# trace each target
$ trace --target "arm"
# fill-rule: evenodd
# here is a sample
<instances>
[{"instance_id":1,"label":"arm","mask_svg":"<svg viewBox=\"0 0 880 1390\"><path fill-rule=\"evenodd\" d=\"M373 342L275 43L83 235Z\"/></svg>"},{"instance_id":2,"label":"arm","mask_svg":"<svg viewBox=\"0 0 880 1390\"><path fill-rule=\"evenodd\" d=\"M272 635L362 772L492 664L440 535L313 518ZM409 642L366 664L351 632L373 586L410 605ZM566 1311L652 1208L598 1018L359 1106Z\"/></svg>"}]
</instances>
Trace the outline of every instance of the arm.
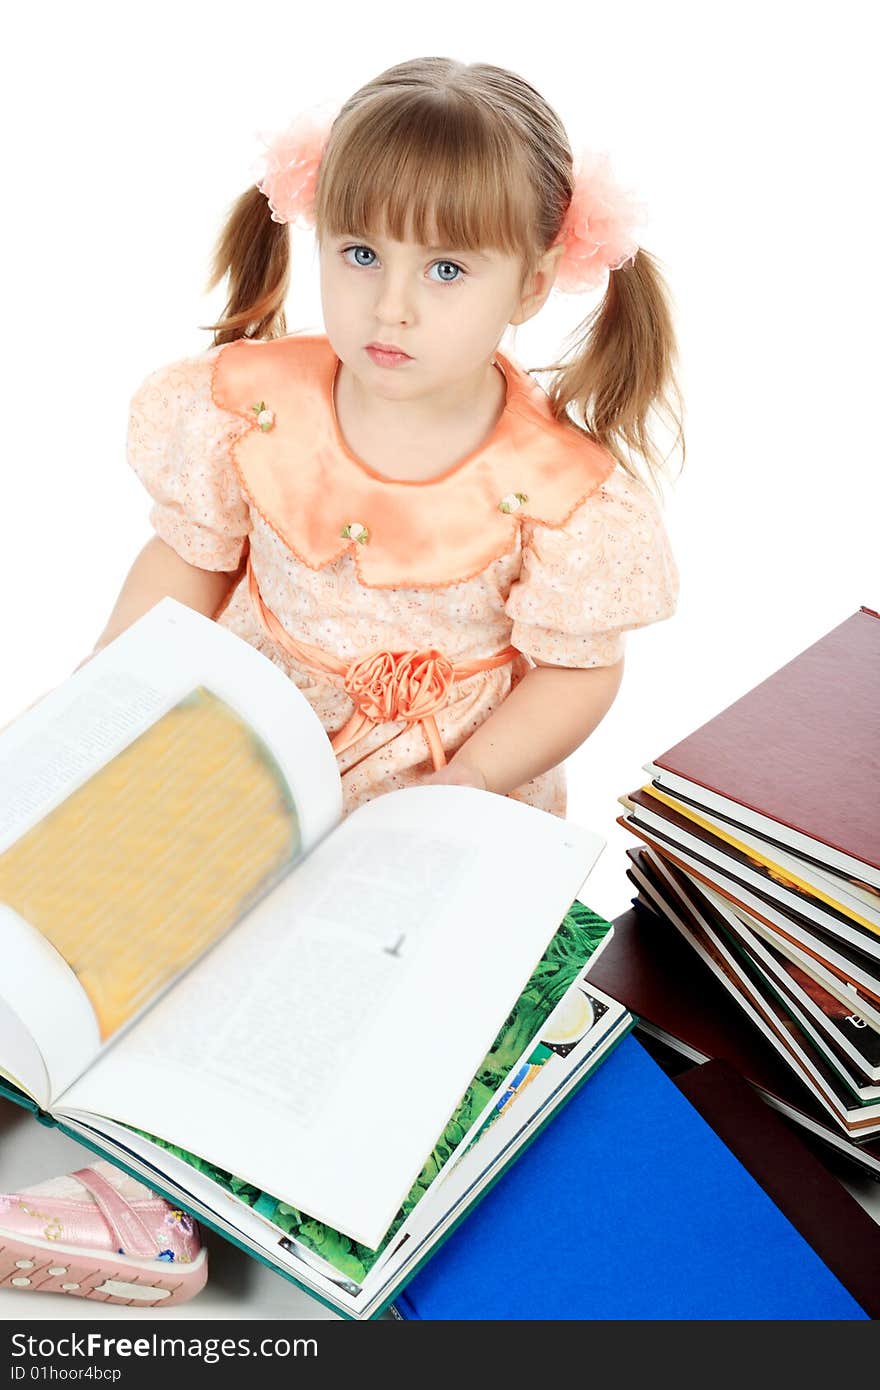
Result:
<instances>
[{"instance_id":1,"label":"arm","mask_svg":"<svg viewBox=\"0 0 880 1390\"><path fill-rule=\"evenodd\" d=\"M213 617L239 576L240 571L211 571L198 568L184 560L158 536L154 536L143 548L129 571L109 619L90 656L105 646L164 597L170 596L208 617Z\"/></svg>"},{"instance_id":2,"label":"arm","mask_svg":"<svg viewBox=\"0 0 880 1390\"><path fill-rule=\"evenodd\" d=\"M613 703L622 681L624 659L609 667L569 668L540 663L530 671L453 756L448 766L426 778L427 782L461 782L503 795L562 762L593 732Z\"/></svg>"},{"instance_id":3,"label":"arm","mask_svg":"<svg viewBox=\"0 0 880 1390\"><path fill-rule=\"evenodd\" d=\"M185 561L159 537L153 537L143 548L129 571L106 626L91 652L74 670L79 670L99 651L164 597L169 596L212 618L240 575L240 569L232 572L201 570ZM37 702L33 700L23 713ZM0 733L8 726L0 726Z\"/></svg>"}]
</instances>

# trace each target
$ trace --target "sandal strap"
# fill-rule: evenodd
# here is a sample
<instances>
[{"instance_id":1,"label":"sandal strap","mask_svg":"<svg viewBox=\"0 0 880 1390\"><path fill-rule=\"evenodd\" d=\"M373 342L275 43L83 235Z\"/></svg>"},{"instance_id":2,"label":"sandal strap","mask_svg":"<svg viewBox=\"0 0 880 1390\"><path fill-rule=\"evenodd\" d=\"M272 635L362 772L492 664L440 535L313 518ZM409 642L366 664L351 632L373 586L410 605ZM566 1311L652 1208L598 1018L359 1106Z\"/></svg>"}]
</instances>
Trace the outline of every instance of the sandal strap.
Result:
<instances>
[{"instance_id":1,"label":"sandal strap","mask_svg":"<svg viewBox=\"0 0 880 1390\"><path fill-rule=\"evenodd\" d=\"M86 1167L71 1174L90 1193L124 1253L147 1259L155 1257L157 1250L156 1240L129 1202L105 1179L92 1167Z\"/></svg>"}]
</instances>

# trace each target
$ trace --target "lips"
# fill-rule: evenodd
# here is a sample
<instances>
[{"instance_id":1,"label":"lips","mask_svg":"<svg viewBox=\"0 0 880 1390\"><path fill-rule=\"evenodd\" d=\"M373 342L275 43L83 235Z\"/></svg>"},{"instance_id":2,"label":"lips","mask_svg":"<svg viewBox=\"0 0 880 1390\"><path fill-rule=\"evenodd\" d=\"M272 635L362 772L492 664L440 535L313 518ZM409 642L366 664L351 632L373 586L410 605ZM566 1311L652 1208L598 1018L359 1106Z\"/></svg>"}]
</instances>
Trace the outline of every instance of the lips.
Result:
<instances>
[{"instance_id":1,"label":"lips","mask_svg":"<svg viewBox=\"0 0 880 1390\"><path fill-rule=\"evenodd\" d=\"M404 356L410 356L404 350L394 345L377 342L371 342L367 347L380 351L389 353L393 353Z\"/></svg>"}]
</instances>

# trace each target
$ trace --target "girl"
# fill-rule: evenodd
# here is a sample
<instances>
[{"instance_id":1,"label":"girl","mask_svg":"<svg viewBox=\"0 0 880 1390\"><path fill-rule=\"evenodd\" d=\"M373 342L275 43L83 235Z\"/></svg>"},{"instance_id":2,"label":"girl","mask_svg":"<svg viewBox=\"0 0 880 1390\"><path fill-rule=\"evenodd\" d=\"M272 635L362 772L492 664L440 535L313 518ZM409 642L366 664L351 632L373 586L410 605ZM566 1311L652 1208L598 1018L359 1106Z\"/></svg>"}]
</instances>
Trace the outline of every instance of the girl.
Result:
<instances>
[{"instance_id":1,"label":"girl","mask_svg":"<svg viewBox=\"0 0 880 1390\"><path fill-rule=\"evenodd\" d=\"M673 385L674 336L667 299L655 264L632 240L631 209L601 162L587 158L577 183L563 126L540 95L523 78L494 66L427 57L393 66L351 96L326 132L302 120L271 143L259 183L236 202L218 240L209 290L229 273L228 301L208 351L154 370L131 400L127 458L153 498L154 538L134 562L96 651L168 593L214 618L278 663L315 707L338 755L346 814L371 796L420 781L465 782L566 815L564 760L592 732L614 700L622 675L624 631L671 616L679 580L656 503L627 461L623 444L641 453L651 478L660 468L646 429L647 416ZM605 297L574 354L544 391L497 346L505 329L537 314L553 286L591 287L606 281ZM316 227L326 335L286 335L284 304L290 265L289 223L298 216Z\"/></svg>"},{"instance_id":2,"label":"girl","mask_svg":"<svg viewBox=\"0 0 880 1390\"><path fill-rule=\"evenodd\" d=\"M157 368L131 401L127 459L151 495L155 536L136 559L95 651L168 594L216 619L279 665L314 706L338 756L346 814L368 798L421 781L465 783L566 816L563 761L598 726L620 687L624 631L669 617L676 605L678 577L657 505L623 446L642 456L650 483L661 470L645 422L672 390L675 343L667 297L655 263L633 238L634 207L614 186L604 161L585 155L577 178L564 128L542 97L522 77L490 65L426 57L392 67L354 93L325 131L302 119L271 143L258 183L237 200L217 243L209 289L229 275L228 300L208 351ZM498 346L505 330L536 315L555 284L570 291L605 286L604 299L546 392ZM297 218L315 226L326 334L287 335L284 308L289 275L289 224Z\"/></svg>"}]
</instances>

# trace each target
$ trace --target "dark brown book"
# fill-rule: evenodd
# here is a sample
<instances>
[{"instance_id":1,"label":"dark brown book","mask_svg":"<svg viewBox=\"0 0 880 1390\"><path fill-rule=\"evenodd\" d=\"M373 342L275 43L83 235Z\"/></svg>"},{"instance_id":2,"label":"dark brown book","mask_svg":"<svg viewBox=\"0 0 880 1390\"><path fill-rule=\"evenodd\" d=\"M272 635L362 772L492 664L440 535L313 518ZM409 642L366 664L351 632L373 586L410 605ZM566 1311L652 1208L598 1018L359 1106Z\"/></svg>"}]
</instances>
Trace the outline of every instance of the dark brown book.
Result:
<instances>
[{"instance_id":1,"label":"dark brown book","mask_svg":"<svg viewBox=\"0 0 880 1390\"><path fill-rule=\"evenodd\" d=\"M780 950L780 944L761 934L760 923L728 909L718 897L710 898L707 888L675 867L671 862L647 850L637 860L633 859L627 875L637 879L641 897L645 897L644 887L649 887L649 905L668 915L667 907L696 914L698 930L701 919L707 920L714 932L748 955L763 977L801 1020L818 1033L855 1090L861 1086L874 1087L880 1080L880 1017L861 994L826 975L820 979L816 962L810 962L812 972ZM652 895L661 897L662 902L650 901Z\"/></svg>"},{"instance_id":2,"label":"dark brown book","mask_svg":"<svg viewBox=\"0 0 880 1390\"><path fill-rule=\"evenodd\" d=\"M796 852L817 856L840 873L850 873L874 888L880 887L880 819L877 790L880 761L880 614L864 606L754 688L654 760L647 769L660 785L686 794L708 808L734 814L745 824L786 841Z\"/></svg>"},{"instance_id":3,"label":"dark brown book","mask_svg":"<svg viewBox=\"0 0 880 1390\"><path fill-rule=\"evenodd\" d=\"M880 1317L880 1226L766 1104L762 1104L753 1090L727 1061L714 1060L688 1069L676 1078L677 1086L831 1270L873 1319Z\"/></svg>"},{"instance_id":4,"label":"dark brown book","mask_svg":"<svg viewBox=\"0 0 880 1390\"><path fill-rule=\"evenodd\" d=\"M786 1065L848 1136L856 1142L880 1136L880 1103L875 1095L860 1103L826 1053L817 1047L757 969L754 961L728 933L727 926L710 905L706 905L683 878L673 882L661 857L648 853L628 871L639 887L639 897L672 924L733 999L750 1026L758 1029Z\"/></svg>"},{"instance_id":5,"label":"dark brown book","mask_svg":"<svg viewBox=\"0 0 880 1390\"><path fill-rule=\"evenodd\" d=\"M590 977L598 987L626 1005L640 1019L639 1030L655 1038L693 1062L724 1059L772 1105L808 1135L829 1146L875 1178L880 1178L880 1138L855 1143L839 1129L794 1073L778 1058L771 1045L743 1015L736 1003L671 923L640 905L615 918L615 933L591 967Z\"/></svg>"}]
</instances>

